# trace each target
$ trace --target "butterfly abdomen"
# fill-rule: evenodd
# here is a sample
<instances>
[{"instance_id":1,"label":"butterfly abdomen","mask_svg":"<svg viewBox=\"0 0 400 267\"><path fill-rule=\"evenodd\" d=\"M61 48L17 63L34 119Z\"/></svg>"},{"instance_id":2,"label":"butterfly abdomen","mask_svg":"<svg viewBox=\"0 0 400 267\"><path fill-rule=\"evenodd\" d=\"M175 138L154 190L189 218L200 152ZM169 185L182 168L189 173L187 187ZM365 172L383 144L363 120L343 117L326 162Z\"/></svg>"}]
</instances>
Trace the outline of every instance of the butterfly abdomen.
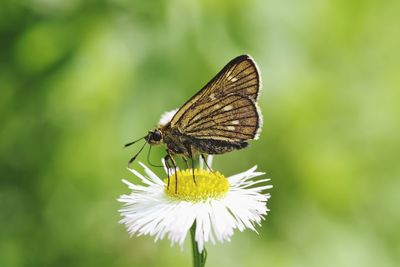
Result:
<instances>
[{"instance_id":1,"label":"butterfly abdomen","mask_svg":"<svg viewBox=\"0 0 400 267\"><path fill-rule=\"evenodd\" d=\"M212 154L221 154L235 150L241 149L247 147L248 143L243 141L239 142L229 142L224 140L206 139L201 139L193 138L191 139L192 143L192 146L201 153Z\"/></svg>"}]
</instances>

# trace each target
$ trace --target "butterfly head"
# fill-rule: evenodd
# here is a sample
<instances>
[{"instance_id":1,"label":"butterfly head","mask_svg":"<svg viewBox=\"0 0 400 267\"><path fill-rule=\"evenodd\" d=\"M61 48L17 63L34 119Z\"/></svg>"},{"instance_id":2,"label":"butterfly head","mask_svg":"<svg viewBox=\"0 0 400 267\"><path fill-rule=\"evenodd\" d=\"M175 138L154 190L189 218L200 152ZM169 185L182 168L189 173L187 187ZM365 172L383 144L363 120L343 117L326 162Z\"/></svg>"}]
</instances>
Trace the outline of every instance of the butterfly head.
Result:
<instances>
[{"instance_id":1,"label":"butterfly head","mask_svg":"<svg viewBox=\"0 0 400 267\"><path fill-rule=\"evenodd\" d=\"M163 135L161 130L156 128L155 130L149 131L148 136L147 134L146 141L151 145L158 145L162 143L163 141Z\"/></svg>"}]
</instances>

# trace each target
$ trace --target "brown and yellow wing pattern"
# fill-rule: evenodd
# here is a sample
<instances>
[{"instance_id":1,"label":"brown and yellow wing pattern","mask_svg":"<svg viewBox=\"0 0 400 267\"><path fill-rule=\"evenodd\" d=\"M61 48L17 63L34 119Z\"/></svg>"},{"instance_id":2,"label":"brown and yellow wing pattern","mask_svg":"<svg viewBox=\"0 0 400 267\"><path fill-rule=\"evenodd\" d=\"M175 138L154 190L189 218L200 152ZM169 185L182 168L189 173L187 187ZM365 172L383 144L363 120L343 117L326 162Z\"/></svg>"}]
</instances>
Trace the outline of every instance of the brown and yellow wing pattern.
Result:
<instances>
[{"instance_id":1,"label":"brown and yellow wing pattern","mask_svg":"<svg viewBox=\"0 0 400 267\"><path fill-rule=\"evenodd\" d=\"M248 140L254 138L257 132L260 123L260 119L256 105L254 101L248 97L236 94L231 94L217 100L212 101L208 104L197 105L190 113L188 116L188 122L182 130L185 134L198 138L207 139L227 140L236 142Z\"/></svg>"},{"instance_id":2,"label":"brown and yellow wing pattern","mask_svg":"<svg viewBox=\"0 0 400 267\"><path fill-rule=\"evenodd\" d=\"M171 120L171 126L179 126L185 124L184 116L190 109L197 105L209 102L227 95L230 94L238 94L246 96L255 101L257 101L261 82L259 73L256 64L252 58L247 55L243 55L237 57L229 62L218 74L195 95L182 106Z\"/></svg>"},{"instance_id":3,"label":"brown and yellow wing pattern","mask_svg":"<svg viewBox=\"0 0 400 267\"><path fill-rule=\"evenodd\" d=\"M170 127L178 129L183 134L200 139L207 139L222 140L230 142L238 142L252 139L256 139L262 122L261 115L256 103L259 93L261 80L255 63L248 55L242 55L232 60L203 88L180 108L171 120Z\"/></svg>"}]
</instances>

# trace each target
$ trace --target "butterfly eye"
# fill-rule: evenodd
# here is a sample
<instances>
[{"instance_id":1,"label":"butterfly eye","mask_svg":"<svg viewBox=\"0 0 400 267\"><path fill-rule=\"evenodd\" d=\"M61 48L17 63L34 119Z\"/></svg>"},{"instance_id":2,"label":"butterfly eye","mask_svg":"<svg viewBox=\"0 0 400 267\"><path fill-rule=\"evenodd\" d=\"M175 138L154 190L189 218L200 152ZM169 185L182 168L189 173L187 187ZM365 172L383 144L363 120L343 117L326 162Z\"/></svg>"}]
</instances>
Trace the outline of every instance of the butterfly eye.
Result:
<instances>
[{"instance_id":1,"label":"butterfly eye","mask_svg":"<svg viewBox=\"0 0 400 267\"><path fill-rule=\"evenodd\" d=\"M162 138L161 132L157 131L156 131L152 133L152 139L157 142L161 140Z\"/></svg>"}]
</instances>

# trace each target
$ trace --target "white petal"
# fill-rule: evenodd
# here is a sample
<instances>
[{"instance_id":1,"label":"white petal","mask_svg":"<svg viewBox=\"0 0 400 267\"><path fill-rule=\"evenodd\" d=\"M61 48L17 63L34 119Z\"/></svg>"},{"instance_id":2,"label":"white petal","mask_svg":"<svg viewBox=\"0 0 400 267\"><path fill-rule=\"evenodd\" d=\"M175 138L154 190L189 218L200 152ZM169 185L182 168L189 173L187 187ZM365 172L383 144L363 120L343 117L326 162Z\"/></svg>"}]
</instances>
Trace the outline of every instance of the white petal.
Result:
<instances>
[{"instance_id":1,"label":"white petal","mask_svg":"<svg viewBox=\"0 0 400 267\"><path fill-rule=\"evenodd\" d=\"M163 157L161 160L165 173L168 175L168 170L166 165L165 160Z\"/></svg>"},{"instance_id":2,"label":"white petal","mask_svg":"<svg viewBox=\"0 0 400 267\"><path fill-rule=\"evenodd\" d=\"M149 177L154 183L164 186L164 182L152 171L145 165L141 162L138 163L144 168L144 170Z\"/></svg>"},{"instance_id":3,"label":"white petal","mask_svg":"<svg viewBox=\"0 0 400 267\"><path fill-rule=\"evenodd\" d=\"M235 185L236 184L242 180L246 178L250 175L253 174L257 167L258 166L255 166L250 169L246 171L229 177L228 179L231 185Z\"/></svg>"},{"instance_id":4,"label":"white petal","mask_svg":"<svg viewBox=\"0 0 400 267\"><path fill-rule=\"evenodd\" d=\"M148 185L153 185L153 182L152 182L141 174L135 170L133 169L129 169L128 167L129 172L130 171L136 176L141 179L142 182Z\"/></svg>"},{"instance_id":5,"label":"white petal","mask_svg":"<svg viewBox=\"0 0 400 267\"><path fill-rule=\"evenodd\" d=\"M207 160L207 164L211 169L213 160L213 155L208 155Z\"/></svg>"},{"instance_id":6,"label":"white petal","mask_svg":"<svg viewBox=\"0 0 400 267\"><path fill-rule=\"evenodd\" d=\"M167 125L171 120L178 110L179 109L176 109L163 113L159 121L158 125L163 126Z\"/></svg>"}]
</instances>

